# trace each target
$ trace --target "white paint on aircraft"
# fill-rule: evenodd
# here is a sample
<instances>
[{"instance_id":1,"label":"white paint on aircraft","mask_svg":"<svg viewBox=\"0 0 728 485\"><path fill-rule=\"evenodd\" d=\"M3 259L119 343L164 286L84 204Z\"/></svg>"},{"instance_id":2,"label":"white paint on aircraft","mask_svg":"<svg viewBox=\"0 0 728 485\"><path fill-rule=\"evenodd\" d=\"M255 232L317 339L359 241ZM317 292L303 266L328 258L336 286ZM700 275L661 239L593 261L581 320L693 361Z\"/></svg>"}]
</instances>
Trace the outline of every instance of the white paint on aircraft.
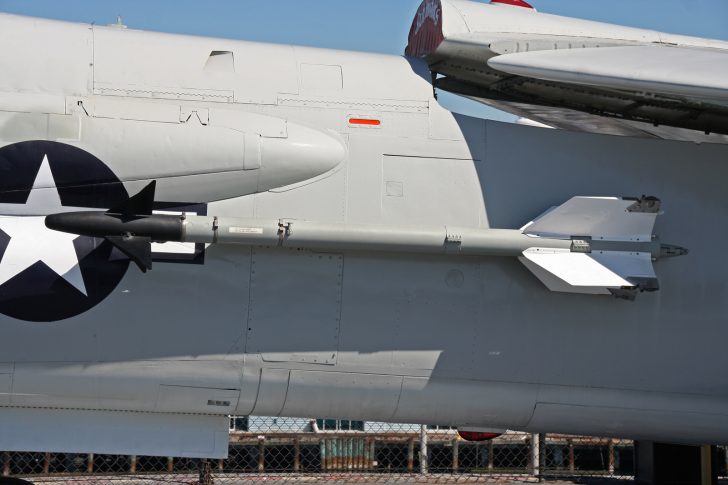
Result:
<instances>
[{"instance_id":1,"label":"white paint on aircraft","mask_svg":"<svg viewBox=\"0 0 728 485\"><path fill-rule=\"evenodd\" d=\"M0 284L5 283L37 262L42 262L82 293L88 295L80 268L77 254L73 242L78 236L46 229L44 215L27 215L25 216L0 216L0 229L8 235L11 239L0 263ZM46 155L42 163L25 206L25 210L35 214L60 212L85 209L64 207L61 202ZM2 204L0 208L0 212L4 213L4 208L12 204Z\"/></svg>"}]
</instances>

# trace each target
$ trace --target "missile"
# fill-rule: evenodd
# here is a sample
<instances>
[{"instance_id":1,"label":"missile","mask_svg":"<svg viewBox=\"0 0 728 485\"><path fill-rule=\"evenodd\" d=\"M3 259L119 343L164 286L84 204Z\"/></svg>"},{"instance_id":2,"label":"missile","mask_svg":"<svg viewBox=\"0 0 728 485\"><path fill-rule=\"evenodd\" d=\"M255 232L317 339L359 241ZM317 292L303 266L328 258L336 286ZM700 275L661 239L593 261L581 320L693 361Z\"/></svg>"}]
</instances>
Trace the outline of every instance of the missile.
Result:
<instances>
[{"instance_id":1,"label":"missile","mask_svg":"<svg viewBox=\"0 0 728 485\"><path fill-rule=\"evenodd\" d=\"M126 255L144 272L152 268L151 242L179 242L298 248L329 251L376 251L467 256L516 257L552 291L594 294L608 294L631 299L636 291L653 291L660 288L651 263L659 259L687 254L687 250L678 246L662 244L651 234L660 206L659 199L646 197L640 199L575 197L558 207L551 209L522 229L499 229L445 226L410 226L328 223L288 219L251 219L209 216L153 214L155 182L151 183L121 205L104 212L74 212L53 214L46 217L46 226L53 230L106 239Z\"/></svg>"},{"instance_id":2,"label":"missile","mask_svg":"<svg viewBox=\"0 0 728 485\"><path fill-rule=\"evenodd\" d=\"M152 215L156 185L156 181L152 181L142 190L119 206L106 211L72 212L53 214L46 216L45 223L49 229L91 237L105 238L134 262L144 272L152 268L151 241L176 241L181 239L179 222L175 216L163 215Z\"/></svg>"},{"instance_id":3,"label":"missile","mask_svg":"<svg viewBox=\"0 0 728 485\"><path fill-rule=\"evenodd\" d=\"M223 218L208 216L153 214L155 182L151 183L121 205L105 211L90 211L59 213L46 216L45 223L48 229L91 237L105 238L130 258L145 272L152 267L151 242L177 242L266 246L280 246L324 250L346 250L457 254L480 256L517 256L533 245L531 238L516 230L463 228L439 226L389 226L323 223L302 220ZM552 239L543 244L550 248L571 248L572 241Z\"/></svg>"}]
</instances>

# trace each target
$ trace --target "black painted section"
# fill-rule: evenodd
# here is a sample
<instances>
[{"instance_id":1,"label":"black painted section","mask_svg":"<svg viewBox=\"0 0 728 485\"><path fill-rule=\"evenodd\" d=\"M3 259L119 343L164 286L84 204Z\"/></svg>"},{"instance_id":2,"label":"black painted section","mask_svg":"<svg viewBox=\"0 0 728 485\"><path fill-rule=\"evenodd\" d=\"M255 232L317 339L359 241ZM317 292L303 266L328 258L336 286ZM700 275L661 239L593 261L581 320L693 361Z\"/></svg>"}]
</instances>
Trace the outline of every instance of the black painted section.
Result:
<instances>
[{"instance_id":1,"label":"black painted section","mask_svg":"<svg viewBox=\"0 0 728 485\"><path fill-rule=\"evenodd\" d=\"M80 237L73 241L88 296L82 293L40 261L21 272L0 287L0 313L22 320L40 322L48 322L66 319L87 311L105 299L122 279L130 261L110 244L102 239L91 237ZM111 170L95 156L77 147L52 141L36 140L13 144L0 148L0 203L22 204L26 203L43 160L46 156L63 206L106 209L127 200L129 195L123 185ZM0 264L10 241L9 237L0 230Z\"/></svg>"},{"instance_id":2,"label":"black painted section","mask_svg":"<svg viewBox=\"0 0 728 485\"><path fill-rule=\"evenodd\" d=\"M0 485L34 485L33 483L28 481L13 477L0 477Z\"/></svg>"},{"instance_id":3,"label":"black painted section","mask_svg":"<svg viewBox=\"0 0 728 485\"><path fill-rule=\"evenodd\" d=\"M42 162L45 152L45 145L32 142L24 142L6 146L0 149L0 203L24 204L27 200L34 181Z\"/></svg>"},{"instance_id":4,"label":"black painted section","mask_svg":"<svg viewBox=\"0 0 728 485\"><path fill-rule=\"evenodd\" d=\"M126 273L129 263L129 259L117 252L109 242L94 238L80 237L73 242L77 253L81 259L79 264L88 295L86 296L40 261L20 273L3 285L0 292L0 313L22 320L38 322L48 322L62 320L83 313L102 301L113 291Z\"/></svg>"},{"instance_id":5,"label":"black painted section","mask_svg":"<svg viewBox=\"0 0 728 485\"><path fill-rule=\"evenodd\" d=\"M52 141L34 140L13 144L0 148L0 203L9 203L22 204L26 202L43 159L46 155L62 202L64 206L109 208L126 200L128 195L124 187L112 171L100 160L92 154L74 146Z\"/></svg>"},{"instance_id":6,"label":"black painted section","mask_svg":"<svg viewBox=\"0 0 728 485\"><path fill-rule=\"evenodd\" d=\"M10 241L10 237L1 230L0 231L0 262L1 262L5 252L7 248Z\"/></svg>"},{"instance_id":7,"label":"black painted section","mask_svg":"<svg viewBox=\"0 0 728 485\"><path fill-rule=\"evenodd\" d=\"M701 447L640 441L635 443L635 456L637 461L635 483L649 485L702 485ZM712 474L710 483L717 484L718 470L719 461L716 447L711 447L711 454Z\"/></svg>"},{"instance_id":8,"label":"black painted section","mask_svg":"<svg viewBox=\"0 0 728 485\"><path fill-rule=\"evenodd\" d=\"M133 218L112 218L100 212L96 222L89 213L75 221L90 230L71 232L83 234L73 241L88 296L83 294L43 263L39 261L0 286L0 313L17 319L38 322L51 322L73 317L85 312L101 302L117 287L129 267L129 258L102 237L114 231L118 234L138 231L156 240L176 240L180 238L181 225L178 216L161 216L144 220ZM130 203L129 195L120 180L106 164L91 153L74 146L46 140L33 140L0 147L0 204L25 204L46 155L62 205L66 207L79 207L103 210ZM204 246L198 244L193 255L161 254L154 261L204 264ZM150 214L154 200L153 182L131 203L140 202L143 214ZM8 235L0 231L0 265L11 240ZM201 215L206 214L206 204L186 208ZM165 208L185 205L180 203L166 203ZM119 228L122 222L130 222L132 227Z\"/></svg>"},{"instance_id":9,"label":"black painted section","mask_svg":"<svg viewBox=\"0 0 728 485\"><path fill-rule=\"evenodd\" d=\"M45 220L46 226L51 229L64 232L92 237L122 236L129 234L142 237L148 237L155 241L182 241L183 220L178 216L171 215L129 216L124 216L102 212L73 212L48 215Z\"/></svg>"},{"instance_id":10,"label":"black painted section","mask_svg":"<svg viewBox=\"0 0 728 485\"><path fill-rule=\"evenodd\" d=\"M136 194L130 197L118 206L109 209L109 213L119 214L127 216L146 215L151 215L154 204L156 185L156 180L151 182Z\"/></svg>"}]
</instances>

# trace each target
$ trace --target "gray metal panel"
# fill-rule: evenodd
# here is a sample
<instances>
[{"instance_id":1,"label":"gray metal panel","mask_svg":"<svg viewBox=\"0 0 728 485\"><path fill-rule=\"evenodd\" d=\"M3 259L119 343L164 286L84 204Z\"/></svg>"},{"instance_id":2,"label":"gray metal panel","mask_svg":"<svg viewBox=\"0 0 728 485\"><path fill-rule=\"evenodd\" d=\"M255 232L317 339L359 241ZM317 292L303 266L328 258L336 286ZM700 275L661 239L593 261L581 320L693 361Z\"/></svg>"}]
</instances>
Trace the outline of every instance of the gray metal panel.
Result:
<instances>
[{"instance_id":1,"label":"gray metal panel","mask_svg":"<svg viewBox=\"0 0 728 485\"><path fill-rule=\"evenodd\" d=\"M253 206L251 214L257 218L261 218L312 219L312 213L319 220L334 222L344 222L346 214L347 168L343 164L333 170L307 181L256 194L248 203Z\"/></svg>"},{"instance_id":2,"label":"gray metal panel","mask_svg":"<svg viewBox=\"0 0 728 485\"><path fill-rule=\"evenodd\" d=\"M0 133L0 144L4 145L20 141L31 139L43 139L50 138L57 133L58 126L55 121L66 116L35 113L28 113L8 112L0 111L0 126L2 126L2 133ZM52 131L49 134L49 120L54 119Z\"/></svg>"},{"instance_id":3,"label":"gray metal panel","mask_svg":"<svg viewBox=\"0 0 728 485\"><path fill-rule=\"evenodd\" d=\"M183 121L187 121L187 117L182 117L182 108L179 102L169 101L143 101L117 97L95 97L90 99L76 100L82 102L85 112L94 117L115 119L170 123L177 124ZM185 110L190 109L185 106Z\"/></svg>"},{"instance_id":4,"label":"gray metal panel","mask_svg":"<svg viewBox=\"0 0 728 485\"><path fill-rule=\"evenodd\" d=\"M469 160L392 156L384 155L383 160L382 187L382 219L385 223L410 225L427 224L441 224L471 226L479 226L484 219L483 204L474 162Z\"/></svg>"},{"instance_id":5,"label":"gray metal panel","mask_svg":"<svg viewBox=\"0 0 728 485\"><path fill-rule=\"evenodd\" d=\"M327 97L318 98L320 102L342 101L347 98L351 103L362 105L382 103L386 105L410 104L410 102L424 100L426 107L427 100L431 98L432 92L428 82L422 82L413 71L409 60L399 56L370 53L357 53L352 56L352 52L295 46L294 48L296 58L300 65L311 64L334 66L341 66L343 79L343 88L340 93L342 100L334 100L329 96L334 93L329 92ZM261 65L269 65L270 57L261 61ZM387 72L389 74L383 77L371 74ZM261 74L256 72L259 80ZM404 100L408 103L397 103Z\"/></svg>"},{"instance_id":6,"label":"gray metal panel","mask_svg":"<svg viewBox=\"0 0 728 485\"><path fill-rule=\"evenodd\" d=\"M251 414L262 415L277 416L281 414L286 400L289 384L290 374L290 370L265 367L259 370L260 381L254 408Z\"/></svg>"},{"instance_id":7,"label":"gray metal panel","mask_svg":"<svg viewBox=\"0 0 728 485\"><path fill-rule=\"evenodd\" d=\"M0 363L0 406L9 405L10 401L10 394L12 390L13 364L8 364Z\"/></svg>"},{"instance_id":8,"label":"gray metal panel","mask_svg":"<svg viewBox=\"0 0 728 485\"><path fill-rule=\"evenodd\" d=\"M46 327L43 332L47 339L42 351L46 360L67 360L73 356L80 360L105 361L179 357L193 361L210 355L216 358L242 360L242 356L238 354L244 347L246 314L248 309L248 289L250 269L250 249L211 247L206 250L204 265L155 263L155 270L145 275L131 267L113 294L95 310L76 318L73 324L79 334L64 348L59 348L52 342L58 342L57 333L67 333L66 326ZM18 332L25 335L35 333L27 326ZM110 314L117 315L113 320L103 316Z\"/></svg>"},{"instance_id":9,"label":"gray metal panel","mask_svg":"<svg viewBox=\"0 0 728 485\"><path fill-rule=\"evenodd\" d=\"M233 414L239 416L246 416L252 414L258 397L261 378L261 371L257 356L244 355L244 359L240 389L241 389L240 396L237 406Z\"/></svg>"},{"instance_id":10,"label":"gray metal panel","mask_svg":"<svg viewBox=\"0 0 728 485\"><path fill-rule=\"evenodd\" d=\"M662 289L631 306L590 297L549 294L538 288L508 261L488 260L484 268L485 282L483 300L491 317L482 328L501 349L528 356L539 365L527 373L540 382L590 387L626 388L668 392L711 394L728 390L726 376L716 370L726 365L721 340L714 338L725 330L726 266L721 258L716 258L711 241L728 237L725 225L719 224L728 209L723 180L728 179L728 149L721 145L705 145L589 135L495 123L488 123L488 154L479 169L491 223L495 227L515 227L575 195L588 194L596 196L658 194L664 202L662 220L658 220L655 230L664 241L673 241L690 249L689 256L655 264ZM489 359L485 352L477 364L483 373L507 373L513 376L527 372L503 354L497 359ZM711 366L701 366L694 352L717 359ZM684 367L689 363L700 374L706 378L698 380ZM704 238L706 227L712 237ZM589 362L589 366L568 363Z\"/></svg>"},{"instance_id":11,"label":"gray metal panel","mask_svg":"<svg viewBox=\"0 0 728 485\"><path fill-rule=\"evenodd\" d=\"M155 409L157 412L190 413L232 414L236 408L240 394L239 389L221 389L206 387L196 387L173 385L160 385Z\"/></svg>"},{"instance_id":12,"label":"gray metal panel","mask_svg":"<svg viewBox=\"0 0 728 485\"><path fill-rule=\"evenodd\" d=\"M672 410L638 409L622 407L584 406L550 403L537 403L533 419L528 428L533 431L554 429L557 427L565 433L618 437L629 436L634 439L646 439L665 442L673 442L677 440L681 443L701 445L707 442L716 443L724 443L728 432L728 413L706 413L683 410Z\"/></svg>"},{"instance_id":13,"label":"gray metal panel","mask_svg":"<svg viewBox=\"0 0 728 485\"><path fill-rule=\"evenodd\" d=\"M480 370L473 365L474 355L485 350L476 344L482 338L479 319L482 278L478 265L453 261L446 257L420 256L399 257L359 254L347 255L342 314L344 323L341 335L339 365L347 365L346 370L365 369L369 372L422 376L429 376L433 369L464 378L475 378Z\"/></svg>"},{"instance_id":14,"label":"gray metal panel","mask_svg":"<svg viewBox=\"0 0 728 485\"><path fill-rule=\"evenodd\" d=\"M538 393L538 385L500 382L468 381L450 377L446 379L405 377L399 406L394 419L398 421L462 426L473 425L502 426L518 429L528 424L532 416ZM453 405L454 400L458 405Z\"/></svg>"},{"instance_id":15,"label":"gray metal panel","mask_svg":"<svg viewBox=\"0 0 728 485\"><path fill-rule=\"evenodd\" d=\"M117 111L115 117L120 119L95 118L88 117L82 120L82 136L80 145L89 149L103 159L108 160L107 153L123 151L125 155L125 164L114 164L113 169L120 180L153 179L172 177L185 175L244 170L245 138L241 132L221 127L204 126L193 123L179 123L155 122L121 119L124 114ZM257 187L257 176L251 174L251 187ZM254 188L239 192L242 194L256 192ZM170 152L175 153L174 157L169 156Z\"/></svg>"},{"instance_id":16,"label":"gray metal panel","mask_svg":"<svg viewBox=\"0 0 728 485\"><path fill-rule=\"evenodd\" d=\"M229 418L225 416L216 416L146 413L126 413L102 411L0 408L0 448L7 451L40 452L97 453L132 455L226 458L228 450L228 434Z\"/></svg>"},{"instance_id":17,"label":"gray metal panel","mask_svg":"<svg viewBox=\"0 0 728 485\"><path fill-rule=\"evenodd\" d=\"M333 365L337 360L340 323L343 259L343 255L292 250L254 249L251 271L250 306L246 353L260 353L266 362L302 362Z\"/></svg>"},{"instance_id":18,"label":"gray metal panel","mask_svg":"<svg viewBox=\"0 0 728 485\"><path fill-rule=\"evenodd\" d=\"M5 406L9 405L11 400L12 376L11 374L0 374L0 405Z\"/></svg>"},{"instance_id":19,"label":"gray metal panel","mask_svg":"<svg viewBox=\"0 0 728 485\"><path fill-rule=\"evenodd\" d=\"M303 62L299 67L301 92L330 93L343 90L344 84L342 70L341 66L337 65L309 64Z\"/></svg>"},{"instance_id":20,"label":"gray metal panel","mask_svg":"<svg viewBox=\"0 0 728 485\"><path fill-rule=\"evenodd\" d=\"M101 27L94 27L94 92L109 95L224 102L276 104L279 93L298 93L298 86L293 47L261 44L224 39L200 39L187 36L161 34ZM212 71L204 68L212 51L230 51L235 59L235 71ZM265 69L252 68L258 65L266 65Z\"/></svg>"},{"instance_id":21,"label":"gray metal panel","mask_svg":"<svg viewBox=\"0 0 728 485\"><path fill-rule=\"evenodd\" d=\"M113 410L204 413L211 414L230 414L236 406L240 387L241 363L237 361L205 360L163 360L155 361L61 364L44 362L16 364L11 405L32 407L87 408ZM208 401L231 401L227 406L220 406L215 402L208 405Z\"/></svg>"},{"instance_id":22,"label":"gray metal panel","mask_svg":"<svg viewBox=\"0 0 728 485\"><path fill-rule=\"evenodd\" d=\"M88 94L92 77L93 53L92 31L88 25L74 24L38 19L31 19L3 14L0 17L0 45L4 46L0 51L0 65L7 66L0 76L0 92L19 92L41 94L40 98L33 102L38 107L57 106L56 102L48 102L53 99L45 96L51 94Z\"/></svg>"},{"instance_id":23,"label":"gray metal panel","mask_svg":"<svg viewBox=\"0 0 728 485\"><path fill-rule=\"evenodd\" d=\"M402 387L402 376L353 373L292 370L286 401L282 415L298 416L305 415L312 409L316 409L316 416L323 418L337 418L387 420L392 418L397 408ZM335 393L331 394L330 389L336 389Z\"/></svg>"}]
</instances>

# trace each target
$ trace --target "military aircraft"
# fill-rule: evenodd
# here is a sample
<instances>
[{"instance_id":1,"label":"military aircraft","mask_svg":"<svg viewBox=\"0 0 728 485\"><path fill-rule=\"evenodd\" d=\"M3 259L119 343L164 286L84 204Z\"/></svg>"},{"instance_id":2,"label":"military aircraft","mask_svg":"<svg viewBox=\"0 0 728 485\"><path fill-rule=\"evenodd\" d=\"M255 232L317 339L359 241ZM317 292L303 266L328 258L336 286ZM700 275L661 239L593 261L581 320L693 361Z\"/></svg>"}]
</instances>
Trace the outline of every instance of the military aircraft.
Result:
<instances>
[{"instance_id":1,"label":"military aircraft","mask_svg":"<svg viewBox=\"0 0 728 485\"><path fill-rule=\"evenodd\" d=\"M685 37L548 15L519 0L425 0L416 14L405 57L137 31L0 14L0 284L0 449L220 458L227 454L228 415L308 416L449 425L467 431L513 429L536 432L578 433L690 444L728 444L728 359L723 349L728 332L728 265L717 243L728 239L727 148L728 42ZM499 106L563 129L551 130L451 114L437 102L432 85Z\"/></svg>"}]
</instances>

